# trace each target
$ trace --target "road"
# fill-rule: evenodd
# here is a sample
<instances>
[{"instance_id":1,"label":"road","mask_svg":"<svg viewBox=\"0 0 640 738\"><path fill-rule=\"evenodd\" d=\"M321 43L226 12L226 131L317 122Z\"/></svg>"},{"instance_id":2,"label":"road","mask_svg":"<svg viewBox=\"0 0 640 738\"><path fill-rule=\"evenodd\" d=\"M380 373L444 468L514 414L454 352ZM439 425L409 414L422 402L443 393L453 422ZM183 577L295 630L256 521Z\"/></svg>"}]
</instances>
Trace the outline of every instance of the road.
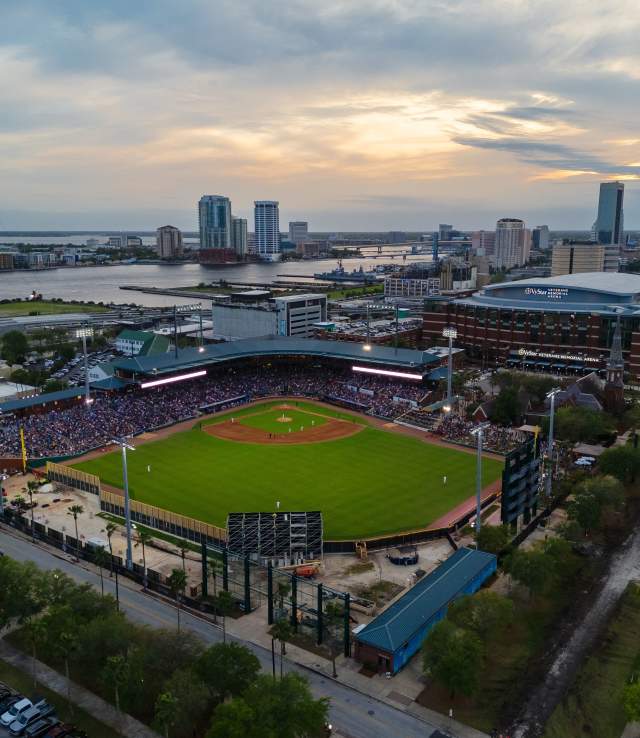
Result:
<instances>
[{"instance_id":1,"label":"road","mask_svg":"<svg viewBox=\"0 0 640 738\"><path fill-rule=\"evenodd\" d=\"M330 697L330 722L344 738L431 738L437 730L435 726L371 697L367 696L348 686L285 660L285 671L296 671L303 674L308 680L315 697ZM32 544L27 540L9 533L5 529L0 532L0 549L7 555L17 560L33 562L42 569L59 569L79 582L87 582L96 587L100 586L99 575L77 565L61 553L54 554L47 548ZM120 579L120 598L121 608L132 621L160 628L173 628L176 624L176 608L145 593ZM181 617L181 624L195 633L206 643L214 643L222 640L221 628L183 611ZM271 672L271 652L257 645L233 638L238 642L250 648L259 659L265 671ZM105 591L115 595L115 582L105 576Z\"/></svg>"}]
</instances>

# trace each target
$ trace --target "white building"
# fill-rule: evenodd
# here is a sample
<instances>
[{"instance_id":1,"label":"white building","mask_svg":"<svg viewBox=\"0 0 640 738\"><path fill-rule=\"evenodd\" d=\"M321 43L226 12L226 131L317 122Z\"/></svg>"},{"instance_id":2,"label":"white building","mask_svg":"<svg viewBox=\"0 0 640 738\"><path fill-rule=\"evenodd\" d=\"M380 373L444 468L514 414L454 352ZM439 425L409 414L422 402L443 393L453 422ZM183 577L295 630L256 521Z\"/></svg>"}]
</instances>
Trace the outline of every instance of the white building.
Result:
<instances>
[{"instance_id":1,"label":"white building","mask_svg":"<svg viewBox=\"0 0 640 738\"><path fill-rule=\"evenodd\" d=\"M511 218L502 218L496 223L495 248L495 266L499 269L510 269L516 266L522 266L528 262L530 248L530 232L526 229L523 220Z\"/></svg>"},{"instance_id":2,"label":"white building","mask_svg":"<svg viewBox=\"0 0 640 738\"><path fill-rule=\"evenodd\" d=\"M247 219L236 217L232 217L232 247L239 259L243 259L246 257L248 248Z\"/></svg>"},{"instance_id":3,"label":"white building","mask_svg":"<svg viewBox=\"0 0 640 738\"><path fill-rule=\"evenodd\" d=\"M278 201L254 201L254 207L256 250L259 258L268 261L278 261L280 257L279 207Z\"/></svg>"},{"instance_id":4,"label":"white building","mask_svg":"<svg viewBox=\"0 0 640 738\"><path fill-rule=\"evenodd\" d=\"M167 225L158 228L156 232L156 248L159 258L164 259L172 259L182 257L183 253L183 239L182 232L177 228L171 225Z\"/></svg>"},{"instance_id":5,"label":"white building","mask_svg":"<svg viewBox=\"0 0 640 738\"><path fill-rule=\"evenodd\" d=\"M413 279L390 277L384 278L384 292L385 300L395 300L420 301L429 296L440 294L440 278L436 277L425 279Z\"/></svg>"}]
</instances>

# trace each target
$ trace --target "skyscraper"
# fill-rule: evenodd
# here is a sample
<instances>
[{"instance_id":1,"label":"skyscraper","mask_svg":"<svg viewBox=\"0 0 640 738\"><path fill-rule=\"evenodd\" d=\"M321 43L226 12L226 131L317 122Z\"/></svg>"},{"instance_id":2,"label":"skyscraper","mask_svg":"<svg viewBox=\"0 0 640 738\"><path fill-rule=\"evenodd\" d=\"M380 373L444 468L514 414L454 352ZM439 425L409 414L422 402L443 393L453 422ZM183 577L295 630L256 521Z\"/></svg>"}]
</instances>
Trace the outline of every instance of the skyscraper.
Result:
<instances>
[{"instance_id":1,"label":"skyscraper","mask_svg":"<svg viewBox=\"0 0 640 738\"><path fill-rule=\"evenodd\" d=\"M530 232L526 230L524 222L520 219L504 218L497 221L495 240L495 264L498 269L509 269L516 266L522 266L528 261L530 249Z\"/></svg>"},{"instance_id":2,"label":"skyscraper","mask_svg":"<svg viewBox=\"0 0 640 738\"><path fill-rule=\"evenodd\" d=\"M600 183L600 187L597 218L594 227L595 240L604 245L620 245L623 241L624 219L623 207L624 195L624 185L621 181Z\"/></svg>"},{"instance_id":3,"label":"skyscraper","mask_svg":"<svg viewBox=\"0 0 640 738\"><path fill-rule=\"evenodd\" d=\"M264 201L254 201L255 233L257 254L260 259L271 261L278 261L280 257L279 209L279 202L266 200Z\"/></svg>"},{"instance_id":4,"label":"skyscraper","mask_svg":"<svg viewBox=\"0 0 640 738\"><path fill-rule=\"evenodd\" d=\"M216 195L204 195L199 202L199 218L200 246L201 250L212 249L231 249L231 204L229 198Z\"/></svg>"},{"instance_id":5,"label":"skyscraper","mask_svg":"<svg viewBox=\"0 0 640 738\"><path fill-rule=\"evenodd\" d=\"M546 225L541 225L539 226L535 226L532 232L532 247L537 250L547 250L549 247L549 227Z\"/></svg>"},{"instance_id":6,"label":"skyscraper","mask_svg":"<svg viewBox=\"0 0 640 738\"><path fill-rule=\"evenodd\" d=\"M479 230L472 233L472 248L475 253L480 256L485 256L493 259L495 251L495 241L496 235L494 231Z\"/></svg>"},{"instance_id":7,"label":"skyscraper","mask_svg":"<svg viewBox=\"0 0 640 738\"><path fill-rule=\"evenodd\" d=\"M158 228L156 232L156 248L159 258L164 259L172 259L181 257L183 254L183 239L182 232L177 228L171 225L167 225Z\"/></svg>"},{"instance_id":8,"label":"skyscraper","mask_svg":"<svg viewBox=\"0 0 640 738\"><path fill-rule=\"evenodd\" d=\"M247 219L236 217L232 217L232 247L238 259L244 259L247 254Z\"/></svg>"},{"instance_id":9,"label":"skyscraper","mask_svg":"<svg viewBox=\"0 0 640 738\"><path fill-rule=\"evenodd\" d=\"M289 241L296 244L303 243L308 240L308 222L302 221L289 222Z\"/></svg>"}]
</instances>

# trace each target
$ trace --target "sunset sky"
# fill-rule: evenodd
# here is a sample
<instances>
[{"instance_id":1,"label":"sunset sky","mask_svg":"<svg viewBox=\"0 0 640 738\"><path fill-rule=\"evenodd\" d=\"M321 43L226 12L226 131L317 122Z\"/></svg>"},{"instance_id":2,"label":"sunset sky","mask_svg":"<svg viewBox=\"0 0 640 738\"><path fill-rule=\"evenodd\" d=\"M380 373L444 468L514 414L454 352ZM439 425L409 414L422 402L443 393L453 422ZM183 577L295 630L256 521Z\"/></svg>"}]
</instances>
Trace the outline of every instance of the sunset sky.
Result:
<instances>
[{"instance_id":1,"label":"sunset sky","mask_svg":"<svg viewBox=\"0 0 640 738\"><path fill-rule=\"evenodd\" d=\"M516 217L557 228L589 228L595 216L598 182L614 178L626 180L625 227L640 228L640 11L636 0L260 0L1 0L0 29L0 228L153 228L168 222L190 230L196 228L196 202L202 194L228 194L235 214L251 218L253 199L279 199L283 229L289 219L309 219L311 230L433 229L441 221L463 228L492 227L498 217Z\"/></svg>"}]
</instances>

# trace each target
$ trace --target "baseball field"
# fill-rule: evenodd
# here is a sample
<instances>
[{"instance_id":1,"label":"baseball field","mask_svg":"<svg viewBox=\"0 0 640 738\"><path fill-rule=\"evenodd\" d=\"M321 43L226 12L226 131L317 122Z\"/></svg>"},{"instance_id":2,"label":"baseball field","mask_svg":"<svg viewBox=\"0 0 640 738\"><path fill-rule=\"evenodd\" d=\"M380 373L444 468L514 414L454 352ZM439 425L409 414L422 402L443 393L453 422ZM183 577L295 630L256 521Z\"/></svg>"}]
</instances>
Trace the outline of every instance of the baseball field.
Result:
<instances>
[{"instance_id":1,"label":"baseball field","mask_svg":"<svg viewBox=\"0 0 640 738\"><path fill-rule=\"evenodd\" d=\"M193 428L137 444L136 451L128 453L129 488L134 499L224 527L228 512L274 511L279 500L281 510L321 510L324 516L325 538L333 540L377 536L426 527L474 494L476 461L474 454L426 442L400 432L372 427L366 419L310 402L282 400L237 409L197 424ZM72 465L76 468L99 476L104 484L122 488L121 453L113 451ZM500 477L503 462L488 458L483 461L483 485L487 486Z\"/></svg>"}]
</instances>

